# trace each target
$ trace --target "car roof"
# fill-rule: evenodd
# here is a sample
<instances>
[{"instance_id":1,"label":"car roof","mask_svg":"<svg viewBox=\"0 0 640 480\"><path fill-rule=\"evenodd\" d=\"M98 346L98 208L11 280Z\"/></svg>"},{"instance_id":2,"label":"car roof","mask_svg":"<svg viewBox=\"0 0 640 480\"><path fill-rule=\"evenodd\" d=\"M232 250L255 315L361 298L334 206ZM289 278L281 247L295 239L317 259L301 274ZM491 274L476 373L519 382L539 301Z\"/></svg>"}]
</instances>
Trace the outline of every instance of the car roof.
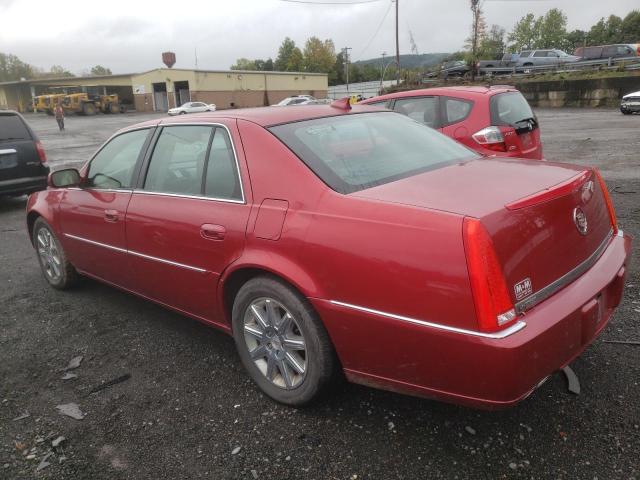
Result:
<instances>
[{"instance_id":1,"label":"car roof","mask_svg":"<svg viewBox=\"0 0 640 480\"><path fill-rule=\"evenodd\" d=\"M249 121L265 127L319 118L379 111L387 111L385 108L365 105L353 105L351 109L346 109L325 104L321 105L302 105L294 107L264 107L222 110L214 112L207 112L176 117L166 117L137 124L121 129L119 133L129 130L159 125L183 123L187 124L200 123L215 123L221 119L240 119Z\"/></svg>"},{"instance_id":2,"label":"car roof","mask_svg":"<svg viewBox=\"0 0 640 480\"><path fill-rule=\"evenodd\" d=\"M479 86L457 86L453 87L438 87L398 92L370 98L361 103L366 104L374 102L391 99L419 96L427 96L431 95L446 96L451 96L470 100L485 96L492 96L499 93L517 91L516 87L506 86L495 86L491 87Z\"/></svg>"}]
</instances>

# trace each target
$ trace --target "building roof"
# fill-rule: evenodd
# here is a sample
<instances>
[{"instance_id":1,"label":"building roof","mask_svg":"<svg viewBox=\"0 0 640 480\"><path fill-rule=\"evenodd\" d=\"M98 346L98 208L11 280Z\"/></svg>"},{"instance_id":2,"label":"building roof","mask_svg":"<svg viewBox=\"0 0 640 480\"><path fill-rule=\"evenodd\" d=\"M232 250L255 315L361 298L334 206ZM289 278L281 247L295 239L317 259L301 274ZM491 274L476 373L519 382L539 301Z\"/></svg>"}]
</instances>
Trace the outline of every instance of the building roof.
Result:
<instances>
[{"instance_id":1,"label":"building roof","mask_svg":"<svg viewBox=\"0 0 640 480\"><path fill-rule=\"evenodd\" d=\"M132 74L132 76L145 74L156 71L182 71L200 73L212 73L235 74L259 74L280 75L284 75L323 76L327 76L328 73L295 72L270 71L254 70L212 70L196 69L174 68L161 67L135 74Z\"/></svg>"}]
</instances>

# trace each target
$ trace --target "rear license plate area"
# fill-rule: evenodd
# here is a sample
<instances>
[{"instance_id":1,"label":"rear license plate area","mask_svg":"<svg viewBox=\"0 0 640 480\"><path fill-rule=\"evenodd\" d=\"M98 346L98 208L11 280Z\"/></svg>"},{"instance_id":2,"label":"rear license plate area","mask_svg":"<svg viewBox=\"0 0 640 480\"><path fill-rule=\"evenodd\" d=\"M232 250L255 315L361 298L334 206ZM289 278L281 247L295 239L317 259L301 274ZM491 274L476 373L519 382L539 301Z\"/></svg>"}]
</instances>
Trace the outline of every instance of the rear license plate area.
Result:
<instances>
[{"instance_id":1,"label":"rear license plate area","mask_svg":"<svg viewBox=\"0 0 640 480\"><path fill-rule=\"evenodd\" d=\"M17 167L18 163L18 160L17 153L9 153L11 154L6 154L0 155L0 169L6 169L13 168Z\"/></svg>"}]
</instances>

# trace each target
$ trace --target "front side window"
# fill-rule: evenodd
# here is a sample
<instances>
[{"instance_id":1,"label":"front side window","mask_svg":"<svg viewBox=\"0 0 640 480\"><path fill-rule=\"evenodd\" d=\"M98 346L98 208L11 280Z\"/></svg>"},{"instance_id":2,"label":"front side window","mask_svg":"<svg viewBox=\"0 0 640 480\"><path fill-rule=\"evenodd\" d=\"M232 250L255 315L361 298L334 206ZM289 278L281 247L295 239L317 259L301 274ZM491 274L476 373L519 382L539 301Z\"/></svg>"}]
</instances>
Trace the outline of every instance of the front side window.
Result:
<instances>
[{"instance_id":1,"label":"front side window","mask_svg":"<svg viewBox=\"0 0 640 480\"><path fill-rule=\"evenodd\" d=\"M94 188L108 188L112 189L127 188L133 188L133 175L144 144L149 133L149 129L142 129L118 135L106 144L91 161L87 176L87 186Z\"/></svg>"},{"instance_id":2,"label":"front side window","mask_svg":"<svg viewBox=\"0 0 640 480\"><path fill-rule=\"evenodd\" d=\"M547 57L549 52L550 53L552 52L542 51L536 51L533 56L534 57L538 57L536 58L543 57Z\"/></svg>"},{"instance_id":3,"label":"front side window","mask_svg":"<svg viewBox=\"0 0 640 480\"><path fill-rule=\"evenodd\" d=\"M194 195L201 195L202 187L202 181L206 160L206 156L213 129L209 126L196 126L186 125L164 127L155 145L148 169L144 185L144 190L167 193Z\"/></svg>"},{"instance_id":4,"label":"front side window","mask_svg":"<svg viewBox=\"0 0 640 480\"><path fill-rule=\"evenodd\" d=\"M270 131L292 150L314 173L331 188L340 193L347 194L415 175L456 162L476 158L477 154L440 133L406 117L392 112L381 111L321 118L270 127Z\"/></svg>"},{"instance_id":5,"label":"front side window","mask_svg":"<svg viewBox=\"0 0 640 480\"><path fill-rule=\"evenodd\" d=\"M424 124L432 128L438 128L440 125L438 107L438 101L437 97L413 97L411 98L401 98L396 100L394 106L394 110L399 113L405 115L414 120Z\"/></svg>"},{"instance_id":6,"label":"front side window","mask_svg":"<svg viewBox=\"0 0 640 480\"><path fill-rule=\"evenodd\" d=\"M520 53L520 57L528 57L530 56L532 51L523 51Z\"/></svg>"}]
</instances>

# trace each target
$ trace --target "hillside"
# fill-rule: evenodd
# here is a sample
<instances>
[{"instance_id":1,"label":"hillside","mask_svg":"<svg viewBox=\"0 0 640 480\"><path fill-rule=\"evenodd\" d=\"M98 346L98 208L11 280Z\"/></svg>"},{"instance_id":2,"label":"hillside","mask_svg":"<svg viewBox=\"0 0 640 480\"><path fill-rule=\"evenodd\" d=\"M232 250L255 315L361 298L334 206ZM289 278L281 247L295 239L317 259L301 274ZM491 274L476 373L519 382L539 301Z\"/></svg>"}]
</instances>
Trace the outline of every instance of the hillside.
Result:
<instances>
[{"instance_id":1,"label":"hillside","mask_svg":"<svg viewBox=\"0 0 640 480\"><path fill-rule=\"evenodd\" d=\"M417 68L427 68L440 63L451 54L447 53L427 53L418 55L412 54L408 54L400 55L400 61L402 68L406 68L410 69ZM361 60L352 63L359 66L369 65L380 66L383 60L381 56L373 59ZM385 64L394 59L395 57L386 56L384 59Z\"/></svg>"}]
</instances>

